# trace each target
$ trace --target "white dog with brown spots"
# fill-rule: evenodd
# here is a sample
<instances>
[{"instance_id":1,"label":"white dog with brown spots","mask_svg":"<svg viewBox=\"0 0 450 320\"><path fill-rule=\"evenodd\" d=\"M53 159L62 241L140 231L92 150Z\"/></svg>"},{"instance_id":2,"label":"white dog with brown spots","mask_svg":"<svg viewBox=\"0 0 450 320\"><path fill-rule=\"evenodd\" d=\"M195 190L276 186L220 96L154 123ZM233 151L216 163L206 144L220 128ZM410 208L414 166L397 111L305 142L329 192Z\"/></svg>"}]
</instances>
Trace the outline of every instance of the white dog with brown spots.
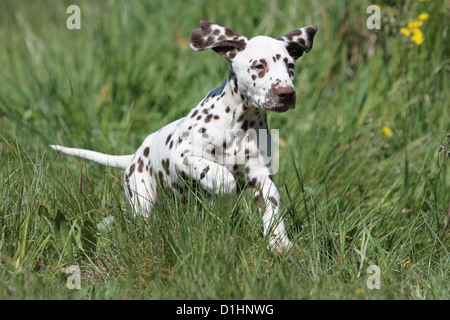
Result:
<instances>
[{"instance_id":1,"label":"white dog with brown spots","mask_svg":"<svg viewBox=\"0 0 450 320\"><path fill-rule=\"evenodd\" d=\"M283 220L280 214L280 194L272 178L270 139L267 121L267 111L284 112L295 107L296 99L294 84L295 60L311 50L317 26L310 26L297 29L278 39L262 36L249 39L225 27L205 21L201 21L191 35L190 44L192 49L200 51L212 49L229 61L230 68L228 76L221 87L211 91L187 116L171 123L147 137L135 154L118 156L104 154L89 150L52 146L52 148L65 154L94 161L106 166L125 169L124 180L125 192L135 212L147 217L151 214L153 204L157 201L159 188L170 188L176 195L183 195L186 189L186 181L191 180L208 193L235 195L240 186L254 189L254 198L262 215L265 236L269 237L269 247L281 253L285 250L290 250L294 247L287 237Z\"/></svg>"}]
</instances>

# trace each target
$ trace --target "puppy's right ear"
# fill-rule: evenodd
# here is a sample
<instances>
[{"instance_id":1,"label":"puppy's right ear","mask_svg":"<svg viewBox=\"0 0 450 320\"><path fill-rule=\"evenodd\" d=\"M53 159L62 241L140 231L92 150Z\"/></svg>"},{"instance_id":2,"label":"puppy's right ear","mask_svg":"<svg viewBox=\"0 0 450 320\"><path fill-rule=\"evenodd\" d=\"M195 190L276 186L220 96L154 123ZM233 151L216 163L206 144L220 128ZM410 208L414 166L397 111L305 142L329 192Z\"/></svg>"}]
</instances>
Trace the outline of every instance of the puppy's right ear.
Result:
<instances>
[{"instance_id":1,"label":"puppy's right ear","mask_svg":"<svg viewBox=\"0 0 450 320\"><path fill-rule=\"evenodd\" d=\"M213 23L201 20L197 28L192 32L190 40L190 47L197 51L203 51L208 49L212 49L218 53L227 60L231 60L235 57L237 53L245 49L247 42L247 38L234 32L230 29Z\"/></svg>"}]
</instances>

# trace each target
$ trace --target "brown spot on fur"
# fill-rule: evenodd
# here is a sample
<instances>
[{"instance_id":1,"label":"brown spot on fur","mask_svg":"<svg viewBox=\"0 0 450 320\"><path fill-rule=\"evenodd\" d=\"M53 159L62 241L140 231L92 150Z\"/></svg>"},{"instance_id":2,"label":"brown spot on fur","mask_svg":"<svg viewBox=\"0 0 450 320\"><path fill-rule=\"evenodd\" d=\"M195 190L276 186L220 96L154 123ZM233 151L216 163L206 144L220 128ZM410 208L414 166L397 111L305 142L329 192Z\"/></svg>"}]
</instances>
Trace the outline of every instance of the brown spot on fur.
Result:
<instances>
[{"instance_id":1,"label":"brown spot on fur","mask_svg":"<svg viewBox=\"0 0 450 320\"><path fill-rule=\"evenodd\" d=\"M257 182L257 178L253 178L250 182L249 180L248 186L252 188L256 187Z\"/></svg>"},{"instance_id":2,"label":"brown spot on fur","mask_svg":"<svg viewBox=\"0 0 450 320\"><path fill-rule=\"evenodd\" d=\"M142 173L143 171L143 167L144 163L142 159L140 157L138 160L138 172Z\"/></svg>"},{"instance_id":3,"label":"brown spot on fur","mask_svg":"<svg viewBox=\"0 0 450 320\"><path fill-rule=\"evenodd\" d=\"M129 171L128 176L129 177L132 175L135 169L135 164L133 163L130 167Z\"/></svg>"},{"instance_id":4,"label":"brown spot on fur","mask_svg":"<svg viewBox=\"0 0 450 320\"><path fill-rule=\"evenodd\" d=\"M166 146L169 142L172 136L172 134L169 134L166 140L166 144L165 142Z\"/></svg>"},{"instance_id":5,"label":"brown spot on fur","mask_svg":"<svg viewBox=\"0 0 450 320\"><path fill-rule=\"evenodd\" d=\"M237 35L235 32L228 28L225 28L225 35L228 37L232 37Z\"/></svg>"},{"instance_id":6,"label":"brown spot on fur","mask_svg":"<svg viewBox=\"0 0 450 320\"><path fill-rule=\"evenodd\" d=\"M236 55L236 51L232 51L228 52L226 56L223 56L227 59L233 59Z\"/></svg>"},{"instance_id":7,"label":"brown spot on fur","mask_svg":"<svg viewBox=\"0 0 450 320\"><path fill-rule=\"evenodd\" d=\"M248 122L249 121L245 120L242 125L242 129L243 131L247 131L248 127Z\"/></svg>"},{"instance_id":8,"label":"brown spot on fur","mask_svg":"<svg viewBox=\"0 0 450 320\"><path fill-rule=\"evenodd\" d=\"M238 86L237 81L235 81L235 86L233 90L235 94L236 93L238 92Z\"/></svg>"},{"instance_id":9,"label":"brown spot on fur","mask_svg":"<svg viewBox=\"0 0 450 320\"><path fill-rule=\"evenodd\" d=\"M211 119L213 116L212 114L208 114L210 115L206 116L205 121L205 123L208 123Z\"/></svg>"},{"instance_id":10,"label":"brown spot on fur","mask_svg":"<svg viewBox=\"0 0 450 320\"><path fill-rule=\"evenodd\" d=\"M262 197L258 194L256 196L255 194L254 200L257 205L259 210L262 210L264 207L264 201Z\"/></svg>"},{"instance_id":11,"label":"brown spot on fur","mask_svg":"<svg viewBox=\"0 0 450 320\"><path fill-rule=\"evenodd\" d=\"M272 196L268 199L272 202L272 203L274 206L278 206L277 200Z\"/></svg>"},{"instance_id":12,"label":"brown spot on fur","mask_svg":"<svg viewBox=\"0 0 450 320\"><path fill-rule=\"evenodd\" d=\"M164 186L164 178L163 173L162 171L158 171L158 174L161 186Z\"/></svg>"},{"instance_id":13,"label":"brown spot on fur","mask_svg":"<svg viewBox=\"0 0 450 320\"><path fill-rule=\"evenodd\" d=\"M208 166L204 169L203 170L200 175L200 180L202 180L206 175L206 174L210 169L210 167Z\"/></svg>"},{"instance_id":14,"label":"brown spot on fur","mask_svg":"<svg viewBox=\"0 0 450 320\"><path fill-rule=\"evenodd\" d=\"M170 163L169 159L165 159L167 160L162 160L162 165L167 175L170 175L170 173L169 169Z\"/></svg>"}]
</instances>

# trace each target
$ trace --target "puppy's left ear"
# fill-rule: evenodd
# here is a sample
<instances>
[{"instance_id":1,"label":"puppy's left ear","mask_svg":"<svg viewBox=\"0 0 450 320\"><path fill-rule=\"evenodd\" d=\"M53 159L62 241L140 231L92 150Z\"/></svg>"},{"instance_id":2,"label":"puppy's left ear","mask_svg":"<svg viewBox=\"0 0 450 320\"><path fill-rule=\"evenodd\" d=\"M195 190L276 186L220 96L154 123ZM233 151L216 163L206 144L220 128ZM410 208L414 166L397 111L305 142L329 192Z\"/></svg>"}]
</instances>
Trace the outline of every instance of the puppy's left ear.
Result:
<instances>
[{"instance_id":1,"label":"puppy's left ear","mask_svg":"<svg viewBox=\"0 0 450 320\"><path fill-rule=\"evenodd\" d=\"M312 49L314 36L318 30L317 26L311 25L313 26L309 26L297 29L289 33L284 36L278 38L277 40L284 41L286 48L291 56L296 60L302 56L304 52L308 53Z\"/></svg>"}]
</instances>

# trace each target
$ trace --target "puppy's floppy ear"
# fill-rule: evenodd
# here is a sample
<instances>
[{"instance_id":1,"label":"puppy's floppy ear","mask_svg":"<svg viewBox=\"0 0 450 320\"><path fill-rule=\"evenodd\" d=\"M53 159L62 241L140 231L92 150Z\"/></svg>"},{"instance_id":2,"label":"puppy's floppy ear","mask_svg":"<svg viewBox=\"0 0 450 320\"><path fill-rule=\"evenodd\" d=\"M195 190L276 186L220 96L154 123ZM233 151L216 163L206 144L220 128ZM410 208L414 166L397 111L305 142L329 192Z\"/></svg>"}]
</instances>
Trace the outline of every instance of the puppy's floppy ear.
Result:
<instances>
[{"instance_id":1,"label":"puppy's floppy ear","mask_svg":"<svg viewBox=\"0 0 450 320\"><path fill-rule=\"evenodd\" d=\"M308 53L312 49L314 36L318 30L317 26L313 25L297 29L277 39L284 42L286 47L289 53L294 59L298 59L302 56L304 52Z\"/></svg>"},{"instance_id":2,"label":"puppy's floppy ear","mask_svg":"<svg viewBox=\"0 0 450 320\"><path fill-rule=\"evenodd\" d=\"M192 32L190 40L190 47L195 50L200 51L212 49L218 53L226 59L230 60L234 58L237 53L245 49L248 40L246 37L242 36L227 28L213 23L201 20L197 28Z\"/></svg>"}]
</instances>

